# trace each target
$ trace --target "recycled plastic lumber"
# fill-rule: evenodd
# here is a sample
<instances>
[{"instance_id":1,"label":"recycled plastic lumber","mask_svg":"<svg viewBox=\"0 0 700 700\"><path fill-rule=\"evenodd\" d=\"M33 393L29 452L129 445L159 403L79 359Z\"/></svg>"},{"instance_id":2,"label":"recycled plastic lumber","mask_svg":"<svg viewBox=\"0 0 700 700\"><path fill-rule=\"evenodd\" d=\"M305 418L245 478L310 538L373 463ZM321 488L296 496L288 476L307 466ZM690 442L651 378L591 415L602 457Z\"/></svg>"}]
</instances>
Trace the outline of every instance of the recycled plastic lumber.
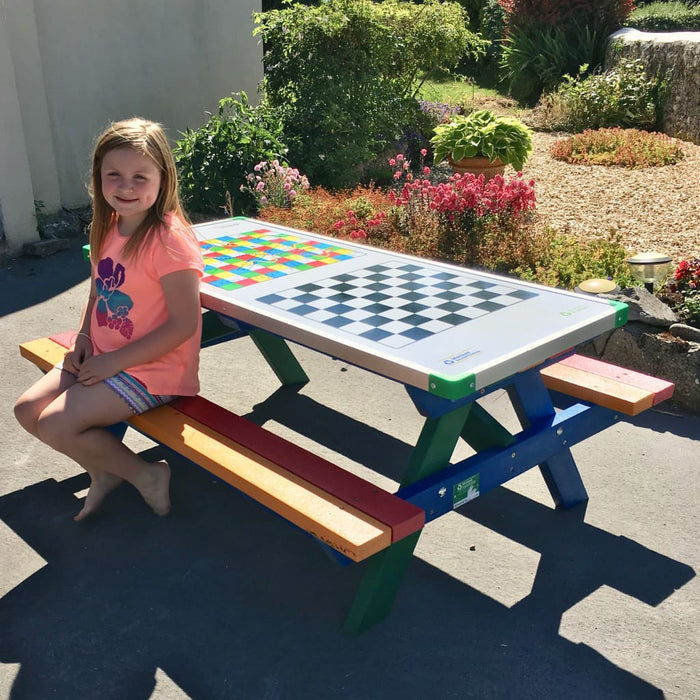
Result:
<instances>
[{"instance_id":1,"label":"recycled plastic lumber","mask_svg":"<svg viewBox=\"0 0 700 700\"><path fill-rule=\"evenodd\" d=\"M540 370L541 375L548 389L555 391L629 415L634 416L671 397L676 386L671 382L589 357L573 354Z\"/></svg>"},{"instance_id":2,"label":"recycled plastic lumber","mask_svg":"<svg viewBox=\"0 0 700 700\"><path fill-rule=\"evenodd\" d=\"M373 484L201 397L185 397L126 421L145 435L187 458L355 561L361 561L422 528L425 520L424 511ZM75 333L65 333L20 344L20 354L46 372L62 359Z\"/></svg>"}]
</instances>

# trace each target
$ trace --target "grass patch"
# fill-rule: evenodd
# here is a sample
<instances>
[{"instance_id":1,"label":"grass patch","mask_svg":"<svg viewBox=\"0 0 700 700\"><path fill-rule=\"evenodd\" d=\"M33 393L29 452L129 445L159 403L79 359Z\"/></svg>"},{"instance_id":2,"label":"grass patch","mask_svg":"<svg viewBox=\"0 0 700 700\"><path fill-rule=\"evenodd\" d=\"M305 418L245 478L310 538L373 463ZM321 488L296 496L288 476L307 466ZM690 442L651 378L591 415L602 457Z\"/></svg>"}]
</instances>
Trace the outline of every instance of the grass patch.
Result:
<instances>
[{"instance_id":1,"label":"grass patch","mask_svg":"<svg viewBox=\"0 0 700 700\"><path fill-rule=\"evenodd\" d=\"M432 75L424 80L417 98L422 100L457 106L470 110L488 109L499 115L508 115L517 116L522 113L522 108L512 99L494 89L482 87L466 77L457 75L444 74L439 76Z\"/></svg>"}]
</instances>

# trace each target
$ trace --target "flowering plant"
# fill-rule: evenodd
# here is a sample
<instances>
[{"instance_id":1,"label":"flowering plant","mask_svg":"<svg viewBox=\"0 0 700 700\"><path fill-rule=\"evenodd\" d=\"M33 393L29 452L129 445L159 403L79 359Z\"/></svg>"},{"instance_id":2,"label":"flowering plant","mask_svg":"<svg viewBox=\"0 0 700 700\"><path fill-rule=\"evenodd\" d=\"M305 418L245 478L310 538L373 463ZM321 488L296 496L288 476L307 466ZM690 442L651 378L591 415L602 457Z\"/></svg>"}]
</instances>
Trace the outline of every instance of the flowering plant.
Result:
<instances>
[{"instance_id":1,"label":"flowering plant","mask_svg":"<svg viewBox=\"0 0 700 700\"><path fill-rule=\"evenodd\" d=\"M292 202L300 193L309 189L309 182L305 175L301 175L297 169L281 164L277 159L270 162L262 161L255 165L252 173L246 174L246 181L240 187L241 192L248 192L252 194L257 204L258 210L262 209L268 206L273 206L289 208Z\"/></svg>"},{"instance_id":2,"label":"flowering plant","mask_svg":"<svg viewBox=\"0 0 700 700\"><path fill-rule=\"evenodd\" d=\"M526 213L535 207L534 181L525 182L520 174L508 179L498 175L487 181L483 175L476 176L472 173L454 174L445 182L432 183L430 168L422 166L419 170L420 176L414 176L410 164L405 157L400 154L388 162L395 168L394 179L401 184L400 190L389 193L390 201L394 204L398 229L415 238L420 231L431 243L428 248L416 252L465 264L489 264L494 269L515 270L528 255L523 246L529 245L524 231L527 227Z\"/></svg>"},{"instance_id":3,"label":"flowering plant","mask_svg":"<svg viewBox=\"0 0 700 700\"><path fill-rule=\"evenodd\" d=\"M664 291L669 293L672 303L675 297L677 310L688 323L700 327L700 258L695 257L689 260L683 260L677 266L672 278L665 286Z\"/></svg>"}]
</instances>

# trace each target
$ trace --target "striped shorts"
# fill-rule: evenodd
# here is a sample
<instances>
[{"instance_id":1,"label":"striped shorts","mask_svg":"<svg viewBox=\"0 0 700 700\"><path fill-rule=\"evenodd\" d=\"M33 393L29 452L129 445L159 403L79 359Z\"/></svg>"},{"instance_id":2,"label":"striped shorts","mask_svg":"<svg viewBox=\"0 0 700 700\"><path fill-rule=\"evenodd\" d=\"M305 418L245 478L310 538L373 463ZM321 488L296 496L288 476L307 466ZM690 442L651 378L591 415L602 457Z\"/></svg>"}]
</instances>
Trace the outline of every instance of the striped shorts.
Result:
<instances>
[{"instance_id":1,"label":"striped shorts","mask_svg":"<svg viewBox=\"0 0 700 700\"><path fill-rule=\"evenodd\" d=\"M127 404L135 415L139 415L151 409L171 402L177 396L167 395L154 395L149 392L143 383L138 380L127 373L123 371L115 375L104 380L104 383L122 398ZM62 361L55 368L71 373L63 367Z\"/></svg>"},{"instance_id":2,"label":"striped shorts","mask_svg":"<svg viewBox=\"0 0 700 700\"><path fill-rule=\"evenodd\" d=\"M152 395L140 381L123 371L115 375L104 380L104 383L119 395L129 406L135 415L139 415L150 409L166 404L173 400L176 396L166 395Z\"/></svg>"}]
</instances>

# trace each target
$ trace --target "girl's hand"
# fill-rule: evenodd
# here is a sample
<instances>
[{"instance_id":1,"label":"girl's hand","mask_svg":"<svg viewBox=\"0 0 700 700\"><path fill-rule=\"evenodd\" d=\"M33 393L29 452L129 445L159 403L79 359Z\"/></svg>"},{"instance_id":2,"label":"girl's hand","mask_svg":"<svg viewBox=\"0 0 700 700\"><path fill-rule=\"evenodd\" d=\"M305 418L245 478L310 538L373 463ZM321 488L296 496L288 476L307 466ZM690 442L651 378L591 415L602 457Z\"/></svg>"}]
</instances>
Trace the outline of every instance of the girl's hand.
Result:
<instances>
[{"instance_id":1,"label":"girl's hand","mask_svg":"<svg viewBox=\"0 0 700 700\"><path fill-rule=\"evenodd\" d=\"M109 377L116 375L122 369L117 363L113 353L105 353L96 356L92 355L83 361L78 371L77 376L78 382L87 386L96 384Z\"/></svg>"},{"instance_id":2,"label":"girl's hand","mask_svg":"<svg viewBox=\"0 0 700 700\"><path fill-rule=\"evenodd\" d=\"M84 362L93 355L93 350L91 340L83 334L79 334L74 343L73 349L66 353L63 363L65 369L74 374L77 375Z\"/></svg>"}]
</instances>

